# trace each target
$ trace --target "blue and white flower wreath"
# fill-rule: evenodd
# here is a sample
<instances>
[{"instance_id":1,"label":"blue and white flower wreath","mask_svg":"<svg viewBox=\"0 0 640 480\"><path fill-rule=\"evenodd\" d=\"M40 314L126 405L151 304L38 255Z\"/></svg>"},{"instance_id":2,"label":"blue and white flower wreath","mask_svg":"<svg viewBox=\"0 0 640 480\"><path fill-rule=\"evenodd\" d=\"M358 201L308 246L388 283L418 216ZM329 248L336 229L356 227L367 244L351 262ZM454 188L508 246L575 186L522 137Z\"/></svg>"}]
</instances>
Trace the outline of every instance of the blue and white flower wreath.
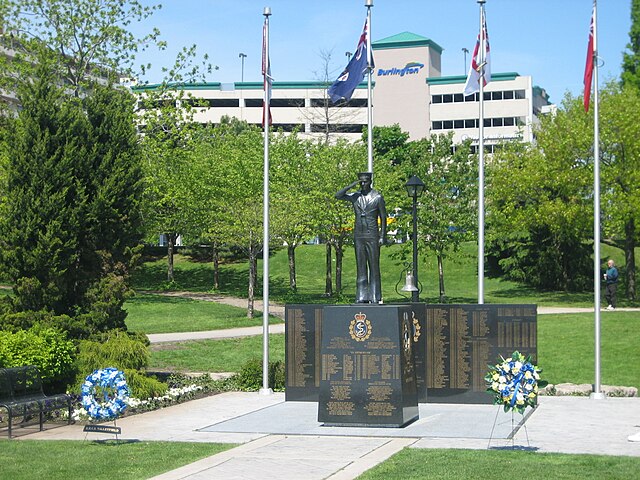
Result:
<instances>
[{"instance_id":1,"label":"blue and white flower wreath","mask_svg":"<svg viewBox=\"0 0 640 480\"><path fill-rule=\"evenodd\" d=\"M527 406L536 407L539 388L545 387L549 382L540 379L541 369L531 363L531 358L516 351L507 360L501 356L499 362L494 365L489 365L489 371L485 377L488 392L494 395L494 404L503 405L505 412L513 410L523 414Z\"/></svg>"},{"instance_id":2,"label":"blue and white flower wreath","mask_svg":"<svg viewBox=\"0 0 640 480\"><path fill-rule=\"evenodd\" d=\"M126 409L128 400L130 393L125 378L124 373L116 368L109 367L102 369L97 369L87 377L81 387L82 401L83 406L91 418L98 420L115 420Z\"/></svg>"}]
</instances>

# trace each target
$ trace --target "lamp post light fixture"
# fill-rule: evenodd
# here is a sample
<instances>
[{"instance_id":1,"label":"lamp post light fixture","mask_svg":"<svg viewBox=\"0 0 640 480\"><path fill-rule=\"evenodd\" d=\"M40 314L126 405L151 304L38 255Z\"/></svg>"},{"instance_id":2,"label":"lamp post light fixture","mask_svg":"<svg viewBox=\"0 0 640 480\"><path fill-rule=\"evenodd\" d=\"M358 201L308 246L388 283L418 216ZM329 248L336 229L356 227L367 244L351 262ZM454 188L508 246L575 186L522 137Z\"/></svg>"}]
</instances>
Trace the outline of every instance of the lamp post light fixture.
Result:
<instances>
[{"instance_id":1,"label":"lamp post light fixture","mask_svg":"<svg viewBox=\"0 0 640 480\"><path fill-rule=\"evenodd\" d=\"M466 48L462 48L462 51L464 55L464 67L463 71L466 75L467 67L467 55L469 52L470 51Z\"/></svg>"},{"instance_id":2,"label":"lamp post light fixture","mask_svg":"<svg viewBox=\"0 0 640 480\"><path fill-rule=\"evenodd\" d=\"M346 50L345 55L347 58L348 62L349 62L351 57L353 54L352 52L348 51L347 52Z\"/></svg>"},{"instance_id":3,"label":"lamp post light fixture","mask_svg":"<svg viewBox=\"0 0 640 480\"><path fill-rule=\"evenodd\" d=\"M419 195L421 195L425 188L425 184L421 179L414 175L406 182L405 187L409 197L412 198L412 213L413 235L412 234L413 251L412 272L416 287L419 285L418 276L418 259L417 236L417 199ZM419 290L417 289L412 292L412 302L419 302Z\"/></svg>"},{"instance_id":4,"label":"lamp post light fixture","mask_svg":"<svg viewBox=\"0 0 640 480\"><path fill-rule=\"evenodd\" d=\"M241 82L244 82L244 61L247 56L245 53L239 53L239 58L241 58Z\"/></svg>"}]
</instances>

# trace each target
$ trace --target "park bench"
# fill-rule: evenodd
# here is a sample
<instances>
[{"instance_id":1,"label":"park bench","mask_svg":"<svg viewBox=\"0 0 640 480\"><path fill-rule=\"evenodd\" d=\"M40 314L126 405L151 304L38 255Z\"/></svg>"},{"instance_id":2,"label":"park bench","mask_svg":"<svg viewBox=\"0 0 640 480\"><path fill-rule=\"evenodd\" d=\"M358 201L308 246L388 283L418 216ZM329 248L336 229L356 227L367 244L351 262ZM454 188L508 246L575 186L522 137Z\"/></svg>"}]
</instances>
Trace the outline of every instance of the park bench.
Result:
<instances>
[{"instance_id":1,"label":"park bench","mask_svg":"<svg viewBox=\"0 0 640 480\"><path fill-rule=\"evenodd\" d=\"M0 368L0 416L4 408L7 412L8 438L12 438L13 420L18 417L23 418L20 424L23 428L28 419L38 416L40 429L42 431L46 413L68 408L68 422L71 423L72 406L70 396L66 394L60 394L48 396L44 394L40 375L37 366L21 366L23 367L5 368Z\"/></svg>"}]
</instances>

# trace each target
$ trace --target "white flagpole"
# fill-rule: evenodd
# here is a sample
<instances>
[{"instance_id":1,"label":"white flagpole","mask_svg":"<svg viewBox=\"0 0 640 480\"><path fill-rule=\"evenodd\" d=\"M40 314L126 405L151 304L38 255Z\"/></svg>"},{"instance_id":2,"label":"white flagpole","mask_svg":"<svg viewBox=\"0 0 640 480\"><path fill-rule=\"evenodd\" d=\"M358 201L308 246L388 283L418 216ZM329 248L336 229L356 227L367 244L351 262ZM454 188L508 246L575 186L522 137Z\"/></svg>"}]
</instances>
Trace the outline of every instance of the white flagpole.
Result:
<instances>
[{"instance_id":1,"label":"white flagpole","mask_svg":"<svg viewBox=\"0 0 640 480\"><path fill-rule=\"evenodd\" d=\"M478 144L479 154L479 176L478 199L478 304L484 304L484 257L485 211L484 186L485 182L484 175L484 78L486 58L486 41L484 29L484 4L486 0L476 0L480 7L480 46L479 51L480 55L479 70L479 140Z\"/></svg>"},{"instance_id":2,"label":"white flagpole","mask_svg":"<svg viewBox=\"0 0 640 480\"><path fill-rule=\"evenodd\" d=\"M373 173L373 123L372 100L372 74L373 72L371 42L371 7L373 7L373 0L366 0L365 5L367 8L367 37L366 41L367 49L367 117L368 125L367 136L368 156L367 171Z\"/></svg>"},{"instance_id":3,"label":"white flagpole","mask_svg":"<svg viewBox=\"0 0 640 480\"><path fill-rule=\"evenodd\" d=\"M600 315L600 287L601 283L600 262L600 158L599 135L599 110L598 77L598 63L597 22L597 0L594 0L593 13L593 46L594 90L594 306L595 328L595 363L594 367L595 373L594 390L590 398L597 399L604 399L605 395L601 390L601 339L600 332L601 328Z\"/></svg>"},{"instance_id":4,"label":"white flagpole","mask_svg":"<svg viewBox=\"0 0 640 480\"><path fill-rule=\"evenodd\" d=\"M263 288L263 385L259 392L262 395L271 395L273 392L269 385L269 266L269 154L269 136L270 90L269 67L269 17L271 13L270 7L265 7L263 14L265 18L264 22L264 62L265 74L264 91L264 159L263 188Z\"/></svg>"}]
</instances>

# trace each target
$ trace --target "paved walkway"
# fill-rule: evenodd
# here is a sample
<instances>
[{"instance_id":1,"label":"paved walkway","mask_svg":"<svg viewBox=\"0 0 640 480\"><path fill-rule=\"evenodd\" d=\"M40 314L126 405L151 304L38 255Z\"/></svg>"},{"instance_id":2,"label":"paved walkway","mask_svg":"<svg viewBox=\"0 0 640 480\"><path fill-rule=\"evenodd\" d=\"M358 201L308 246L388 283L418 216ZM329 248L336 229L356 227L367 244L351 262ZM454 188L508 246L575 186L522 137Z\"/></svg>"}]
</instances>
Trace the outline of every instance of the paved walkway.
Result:
<instances>
[{"instance_id":1,"label":"paved walkway","mask_svg":"<svg viewBox=\"0 0 640 480\"><path fill-rule=\"evenodd\" d=\"M155 477L166 480L223 478L227 480L254 478L288 480L308 479L313 480L345 480L354 478L405 447L423 448L503 449L512 447L531 451L619 455L640 457L640 443L628 442L627 437L640 431L640 398L613 398L598 400L582 397L542 397L538 408L526 418L526 428L520 428L513 439L468 438L432 436L430 418L425 418L421 436L398 438L395 429L375 429L375 436L335 434L340 430L330 427L320 427L313 412L305 422L319 426L315 430L327 429L325 434L306 435L302 432L278 433L243 431L234 432L232 428L214 430L217 424L231 423L249 414L262 415L276 427L287 420L273 413L285 399L283 394L264 395L237 392L216 395L155 411L119 419L123 440L213 442L239 443L240 446ZM101 440L112 437L102 434L86 434L81 425L65 425L19 437L23 441L42 439ZM420 406L427 414L436 407L429 405ZM456 414L449 421L455 422ZM456 408L470 408L464 405Z\"/></svg>"}]
</instances>

